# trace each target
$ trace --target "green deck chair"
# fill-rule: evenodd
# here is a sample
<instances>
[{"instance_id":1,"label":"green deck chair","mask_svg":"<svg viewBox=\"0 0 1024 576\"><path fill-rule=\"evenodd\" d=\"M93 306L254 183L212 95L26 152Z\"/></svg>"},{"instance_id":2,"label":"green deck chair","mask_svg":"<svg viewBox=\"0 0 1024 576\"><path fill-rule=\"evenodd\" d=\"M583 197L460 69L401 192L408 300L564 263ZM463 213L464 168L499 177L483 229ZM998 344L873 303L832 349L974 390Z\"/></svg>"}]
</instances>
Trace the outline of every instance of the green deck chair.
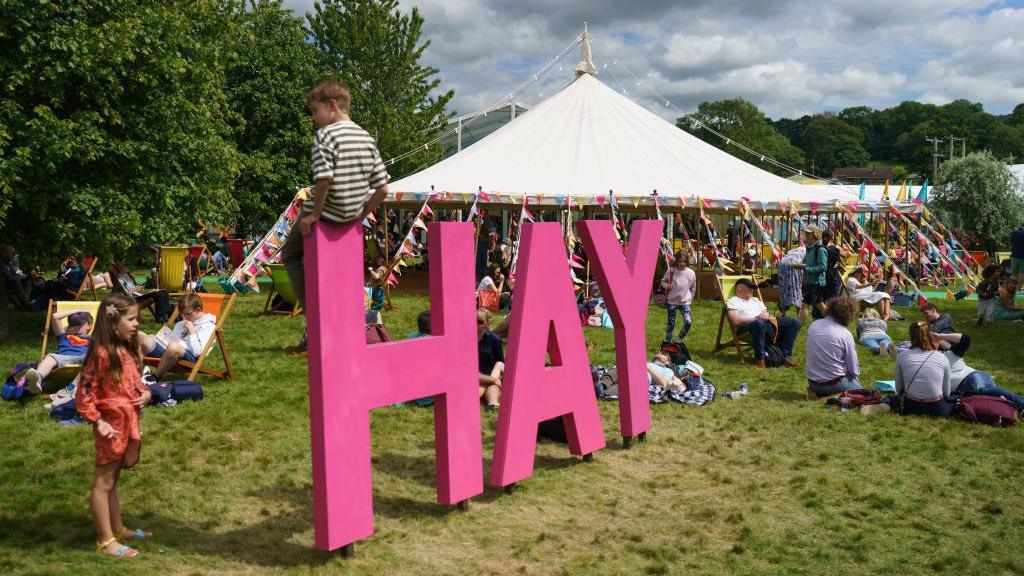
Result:
<instances>
[{"instance_id":1,"label":"green deck chair","mask_svg":"<svg viewBox=\"0 0 1024 576\"><path fill-rule=\"evenodd\" d=\"M265 264L264 266L273 283L272 287L268 292L264 308L262 314L279 314L291 317L298 315L302 310L297 298L295 289L283 264ZM283 300L291 306L291 310L276 310L271 307L272 300L275 294L280 294Z\"/></svg>"}]
</instances>

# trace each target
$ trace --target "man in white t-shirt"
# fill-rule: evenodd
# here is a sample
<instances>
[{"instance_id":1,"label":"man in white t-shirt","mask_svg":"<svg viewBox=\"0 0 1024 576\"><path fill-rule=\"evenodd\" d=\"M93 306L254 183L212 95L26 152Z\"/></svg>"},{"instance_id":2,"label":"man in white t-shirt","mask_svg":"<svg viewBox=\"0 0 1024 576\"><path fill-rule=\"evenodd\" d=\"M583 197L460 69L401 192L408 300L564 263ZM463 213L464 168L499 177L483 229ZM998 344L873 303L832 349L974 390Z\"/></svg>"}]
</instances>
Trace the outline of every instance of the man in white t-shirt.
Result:
<instances>
[{"instance_id":1,"label":"man in white t-shirt","mask_svg":"<svg viewBox=\"0 0 1024 576\"><path fill-rule=\"evenodd\" d=\"M736 329L738 335L749 333L754 350L756 366L765 368L765 347L767 342L775 342L783 352L785 365L791 367L799 366L792 359L793 347L801 325L798 319L785 317L777 319L769 313L763 303L752 294L756 287L751 280L744 278L736 282L735 295L726 301L727 315L730 322Z\"/></svg>"}]
</instances>

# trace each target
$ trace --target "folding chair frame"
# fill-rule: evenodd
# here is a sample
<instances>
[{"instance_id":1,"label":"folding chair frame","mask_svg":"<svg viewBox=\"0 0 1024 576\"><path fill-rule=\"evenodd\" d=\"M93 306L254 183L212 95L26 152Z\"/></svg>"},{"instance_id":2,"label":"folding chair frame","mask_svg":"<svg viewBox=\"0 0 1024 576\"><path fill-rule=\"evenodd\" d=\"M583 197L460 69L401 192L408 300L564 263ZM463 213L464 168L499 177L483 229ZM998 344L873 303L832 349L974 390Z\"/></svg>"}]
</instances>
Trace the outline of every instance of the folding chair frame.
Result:
<instances>
[{"instance_id":1,"label":"folding chair frame","mask_svg":"<svg viewBox=\"0 0 1024 576\"><path fill-rule=\"evenodd\" d=\"M233 380L233 372L227 347L224 340L222 328L234 304L237 292L230 295L216 294L200 294L200 298L219 296L223 298L220 312L217 316L217 321L213 337L207 343L195 363L181 360L169 369L173 372L183 374L188 373L187 380L195 380L196 376L200 373L228 380ZM221 370L205 367L204 363L210 353L215 342L220 350L225 368ZM166 325L172 328L179 314L177 305ZM152 365L159 365L160 358L145 357L145 363Z\"/></svg>"},{"instance_id":2,"label":"folding chair frame","mask_svg":"<svg viewBox=\"0 0 1024 576\"><path fill-rule=\"evenodd\" d=\"M751 280L755 285L755 291L757 298L763 302L756 278L752 275L737 275L733 276L716 276L716 282L721 300L722 308L715 346L713 352L717 353L725 349L734 347L739 362L743 364L743 347L752 348L752 344L748 341L749 335L739 335L736 328L728 319L727 314L728 310L726 302L730 296L726 294L724 283L727 282L731 285L728 291L730 295L734 292L736 282L743 278ZM732 336L731 340L723 343L722 338L725 325L728 325Z\"/></svg>"},{"instance_id":3,"label":"folding chair frame","mask_svg":"<svg viewBox=\"0 0 1024 576\"><path fill-rule=\"evenodd\" d=\"M82 282L77 291L67 289L67 293L74 296L74 300L85 300L84 296L87 289L91 291L93 300L99 300L98 293L93 280L93 272L98 259L95 257L88 257L83 259L85 274Z\"/></svg>"},{"instance_id":4,"label":"folding chair frame","mask_svg":"<svg viewBox=\"0 0 1024 576\"><path fill-rule=\"evenodd\" d=\"M291 311L274 310L271 306L274 294L280 293L277 288L277 284L274 280L272 286L268 292L264 307L261 315L284 315L288 317L294 317L302 312L302 308L297 298ZM269 266L264 265L266 275L273 280L272 272Z\"/></svg>"}]
</instances>

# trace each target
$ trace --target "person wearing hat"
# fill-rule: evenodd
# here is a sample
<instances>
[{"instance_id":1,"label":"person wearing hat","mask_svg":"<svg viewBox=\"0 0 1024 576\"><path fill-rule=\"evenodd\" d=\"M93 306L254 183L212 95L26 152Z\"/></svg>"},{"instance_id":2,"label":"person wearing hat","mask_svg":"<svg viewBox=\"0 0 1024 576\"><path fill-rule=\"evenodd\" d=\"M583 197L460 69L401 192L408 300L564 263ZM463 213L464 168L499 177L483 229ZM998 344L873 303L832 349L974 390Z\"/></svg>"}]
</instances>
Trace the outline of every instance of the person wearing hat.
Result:
<instances>
[{"instance_id":1,"label":"person wearing hat","mask_svg":"<svg viewBox=\"0 0 1024 576\"><path fill-rule=\"evenodd\" d=\"M53 313L51 320L51 328L57 339L57 347L54 353L48 354L41 360L36 368L28 370L25 375L26 385L37 394L41 394L44 380L53 370L70 365L83 365L88 348L94 319L88 311L79 309ZM64 327L62 321L67 317L67 328Z\"/></svg>"},{"instance_id":2,"label":"person wearing hat","mask_svg":"<svg viewBox=\"0 0 1024 576\"><path fill-rule=\"evenodd\" d=\"M750 279L742 278L735 283L735 295L726 301L727 317L738 334L750 333L755 356L755 362L758 367L765 368L765 350L767 343L775 342L782 351L785 358L784 362L786 366L792 367L800 365L792 360L793 347L801 325L798 319L785 317L777 318L768 313L767 309L759 299L753 296L756 286Z\"/></svg>"},{"instance_id":3,"label":"person wearing hat","mask_svg":"<svg viewBox=\"0 0 1024 576\"><path fill-rule=\"evenodd\" d=\"M800 320L802 324L814 307L818 310L818 317L823 317L825 310L824 302L825 298L826 272L828 265L828 252L820 240L821 234L816 224L808 224L804 230L805 242L807 247L803 263L791 264L792 269L803 269L803 282L802 289L804 306L800 313Z\"/></svg>"}]
</instances>

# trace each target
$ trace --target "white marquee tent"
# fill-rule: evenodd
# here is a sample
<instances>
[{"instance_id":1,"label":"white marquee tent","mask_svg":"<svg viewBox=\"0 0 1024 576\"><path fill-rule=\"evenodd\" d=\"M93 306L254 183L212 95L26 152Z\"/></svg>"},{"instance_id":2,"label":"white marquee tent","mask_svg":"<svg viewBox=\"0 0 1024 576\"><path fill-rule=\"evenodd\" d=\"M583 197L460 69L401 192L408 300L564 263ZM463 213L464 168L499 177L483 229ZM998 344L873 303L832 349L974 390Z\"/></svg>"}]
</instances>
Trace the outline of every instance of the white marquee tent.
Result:
<instances>
[{"instance_id":1,"label":"white marquee tent","mask_svg":"<svg viewBox=\"0 0 1024 576\"><path fill-rule=\"evenodd\" d=\"M654 203L652 192L656 189L662 206L669 208L695 207L697 197L710 201L714 210L733 207L743 197L749 198L753 209L780 212L780 202L799 201L803 210L814 202L822 211L831 210L836 201L858 200L856 187L815 187L796 184L739 159L674 126L601 82L589 61L589 41L584 37L583 55L575 81L532 109L472 146L424 170L391 183L391 202L433 191L466 200L480 188L495 202L505 204L520 202L525 194L532 205L562 205L568 195L576 203L595 204L595 196L607 196L610 189L624 206L640 201L648 207Z\"/></svg>"}]
</instances>

